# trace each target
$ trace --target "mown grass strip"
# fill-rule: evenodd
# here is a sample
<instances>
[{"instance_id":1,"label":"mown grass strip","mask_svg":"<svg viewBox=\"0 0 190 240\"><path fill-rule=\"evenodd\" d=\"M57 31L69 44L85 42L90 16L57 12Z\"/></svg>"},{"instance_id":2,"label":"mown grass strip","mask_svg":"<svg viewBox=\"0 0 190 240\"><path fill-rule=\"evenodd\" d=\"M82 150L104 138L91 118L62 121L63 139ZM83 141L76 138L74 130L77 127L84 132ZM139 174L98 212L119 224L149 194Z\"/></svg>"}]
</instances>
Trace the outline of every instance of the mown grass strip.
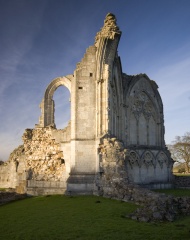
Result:
<instances>
[{"instance_id":1,"label":"mown grass strip","mask_svg":"<svg viewBox=\"0 0 190 240\"><path fill-rule=\"evenodd\" d=\"M160 190L156 190L154 191L159 192L175 196L180 196L178 197L186 196L190 197L190 189L158 189Z\"/></svg>"},{"instance_id":2,"label":"mown grass strip","mask_svg":"<svg viewBox=\"0 0 190 240\"><path fill-rule=\"evenodd\" d=\"M9 240L13 239L24 240L54 240L84 239L110 239L108 240L115 239L142 239L153 239L157 240L162 239L190 239L190 217L181 217L176 221L172 223L142 223L134 221L126 217L130 213L138 207L131 203L125 203L120 201L93 196L79 196L75 197L63 196L57 195L59 196L37 197L31 198L11 203L0 207L0 232L1 240Z\"/></svg>"}]
</instances>

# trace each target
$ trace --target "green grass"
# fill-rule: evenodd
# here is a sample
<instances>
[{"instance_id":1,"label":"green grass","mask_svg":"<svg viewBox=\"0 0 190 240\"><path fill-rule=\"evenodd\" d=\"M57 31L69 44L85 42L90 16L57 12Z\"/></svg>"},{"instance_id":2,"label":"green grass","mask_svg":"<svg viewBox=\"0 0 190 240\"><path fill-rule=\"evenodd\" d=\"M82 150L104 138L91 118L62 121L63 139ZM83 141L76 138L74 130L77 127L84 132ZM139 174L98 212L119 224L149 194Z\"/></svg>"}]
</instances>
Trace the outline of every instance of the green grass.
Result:
<instances>
[{"instance_id":1,"label":"green grass","mask_svg":"<svg viewBox=\"0 0 190 240\"><path fill-rule=\"evenodd\" d=\"M179 197L183 196L187 196L190 197L190 189L158 189L160 190L156 190L154 191L159 192L175 196L181 196Z\"/></svg>"},{"instance_id":2,"label":"green grass","mask_svg":"<svg viewBox=\"0 0 190 240\"><path fill-rule=\"evenodd\" d=\"M190 173L178 173L174 172L173 174L176 176L185 177L190 177Z\"/></svg>"},{"instance_id":3,"label":"green grass","mask_svg":"<svg viewBox=\"0 0 190 240\"><path fill-rule=\"evenodd\" d=\"M133 203L126 203L119 201L93 196L79 196L73 197L56 195L58 196L38 197L30 198L10 203L9 204L0 206L0 240L7 240L15 239L22 240L39 240L43 239L48 240L66 240L70 239L93 240L111 239L118 240L128 239L139 240L150 240L148 239L161 240L190 239L190 217L181 217L173 223L166 222L162 223L141 223L124 217L137 208Z\"/></svg>"}]
</instances>

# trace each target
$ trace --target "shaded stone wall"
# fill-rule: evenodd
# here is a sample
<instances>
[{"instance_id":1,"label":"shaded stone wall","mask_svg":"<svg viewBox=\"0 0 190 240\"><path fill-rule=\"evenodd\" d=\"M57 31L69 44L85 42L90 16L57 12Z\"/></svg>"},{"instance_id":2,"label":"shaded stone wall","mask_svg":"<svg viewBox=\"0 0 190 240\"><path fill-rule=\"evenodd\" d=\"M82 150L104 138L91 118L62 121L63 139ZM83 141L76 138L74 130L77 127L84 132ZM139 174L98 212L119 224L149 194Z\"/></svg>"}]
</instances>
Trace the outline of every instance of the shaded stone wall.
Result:
<instances>
[{"instance_id":1,"label":"shaded stone wall","mask_svg":"<svg viewBox=\"0 0 190 240\"><path fill-rule=\"evenodd\" d=\"M125 104L124 113L125 111L125 135L123 141L128 150L127 159L127 169L130 180L138 184L153 188L161 188L165 185L167 188L172 181L172 172L173 160L171 159L171 155L165 145L164 135L165 131L164 127L163 106L161 98L158 91L158 87L156 83L148 78L146 74L141 74L133 76L130 76L123 74L123 80Z\"/></svg>"},{"instance_id":2,"label":"shaded stone wall","mask_svg":"<svg viewBox=\"0 0 190 240\"><path fill-rule=\"evenodd\" d=\"M166 148L154 147L155 148L148 147L146 148L141 147L137 148L132 148L134 149L129 148L127 153L126 162L128 173L130 180L138 184L146 186L146 184L149 184L149 188L160 188L159 185L156 187L156 184L165 184L172 183L173 179L172 172L173 161L171 160L170 153Z\"/></svg>"},{"instance_id":3,"label":"shaded stone wall","mask_svg":"<svg viewBox=\"0 0 190 240\"><path fill-rule=\"evenodd\" d=\"M190 188L190 176L175 176L174 179L174 183L176 188Z\"/></svg>"},{"instance_id":4,"label":"shaded stone wall","mask_svg":"<svg viewBox=\"0 0 190 240\"><path fill-rule=\"evenodd\" d=\"M23 199L27 197L26 194L19 194L15 192L10 190L8 191L1 191L0 189L0 205L6 204L6 203L14 201Z\"/></svg>"},{"instance_id":5,"label":"shaded stone wall","mask_svg":"<svg viewBox=\"0 0 190 240\"><path fill-rule=\"evenodd\" d=\"M140 74L135 76L130 76L132 77L130 83L126 87L125 94L126 114L128 120L126 124L128 129L127 136L127 144L130 145L157 146L161 147L165 146L164 139L163 109L162 101L158 91L158 87L155 82L150 80L145 74Z\"/></svg>"}]
</instances>

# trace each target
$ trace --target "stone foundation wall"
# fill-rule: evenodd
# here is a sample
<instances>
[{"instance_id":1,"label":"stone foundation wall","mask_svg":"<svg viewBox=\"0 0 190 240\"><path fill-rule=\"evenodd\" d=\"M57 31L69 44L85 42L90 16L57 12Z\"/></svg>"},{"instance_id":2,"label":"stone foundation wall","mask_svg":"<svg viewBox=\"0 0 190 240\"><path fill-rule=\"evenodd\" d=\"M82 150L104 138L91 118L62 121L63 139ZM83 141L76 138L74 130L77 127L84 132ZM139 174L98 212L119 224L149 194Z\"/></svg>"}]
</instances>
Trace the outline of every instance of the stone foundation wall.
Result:
<instances>
[{"instance_id":1,"label":"stone foundation wall","mask_svg":"<svg viewBox=\"0 0 190 240\"><path fill-rule=\"evenodd\" d=\"M174 184L176 188L190 188L190 176L175 176L174 179Z\"/></svg>"},{"instance_id":2,"label":"stone foundation wall","mask_svg":"<svg viewBox=\"0 0 190 240\"><path fill-rule=\"evenodd\" d=\"M128 202L133 202L141 206L136 211L131 214L126 216L126 218L131 218L135 220L147 222L164 221L174 221L178 215L190 215L190 197L175 197L168 195L154 192L147 189L142 188L132 183L128 183L124 181L114 181L108 188L104 188L104 191L102 192L102 196L111 198Z\"/></svg>"},{"instance_id":3,"label":"stone foundation wall","mask_svg":"<svg viewBox=\"0 0 190 240\"><path fill-rule=\"evenodd\" d=\"M60 194L64 194L66 190L66 181L42 181L28 180L27 183L27 194L30 195L45 195Z\"/></svg>"},{"instance_id":4,"label":"stone foundation wall","mask_svg":"<svg viewBox=\"0 0 190 240\"><path fill-rule=\"evenodd\" d=\"M5 192L0 191L0 205L6 204L6 203L14 201L23 199L27 197L26 194L19 194L13 191L9 191Z\"/></svg>"}]
</instances>

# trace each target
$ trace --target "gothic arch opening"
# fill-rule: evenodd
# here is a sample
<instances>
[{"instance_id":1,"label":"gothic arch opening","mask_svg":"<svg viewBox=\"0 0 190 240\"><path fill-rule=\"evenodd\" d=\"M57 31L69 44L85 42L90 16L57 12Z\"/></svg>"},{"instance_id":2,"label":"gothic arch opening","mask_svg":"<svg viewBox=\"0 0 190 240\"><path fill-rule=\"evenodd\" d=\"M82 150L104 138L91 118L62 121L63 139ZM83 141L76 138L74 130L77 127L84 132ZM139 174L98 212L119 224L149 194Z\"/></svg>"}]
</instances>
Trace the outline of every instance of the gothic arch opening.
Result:
<instances>
[{"instance_id":1,"label":"gothic arch opening","mask_svg":"<svg viewBox=\"0 0 190 240\"><path fill-rule=\"evenodd\" d=\"M55 91L53 95L54 107L54 123L56 128L58 129L62 129L66 127L68 123L71 118L71 114L70 97L70 93L68 89L62 85L60 85Z\"/></svg>"},{"instance_id":2,"label":"gothic arch opening","mask_svg":"<svg viewBox=\"0 0 190 240\"><path fill-rule=\"evenodd\" d=\"M122 95L122 89L120 85L119 84L119 77L117 72L117 68L116 67L115 72L112 81L110 84L110 90L109 92L110 96L109 101L110 119L109 123L110 125L110 130L113 135L118 137L120 139L122 138L121 134L122 130L122 115L121 111Z\"/></svg>"},{"instance_id":3,"label":"gothic arch opening","mask_svg":"<svg viewBox=\"0 0 190 240\"><path fill-rule=\"evenodd\" d=\"M53 97L54 93L59 86L65 86L70 92L71 90L71 82L70 78L66 77L61 77L54 79L48 86L45 92L44 97L40 105L41 111L41 115L40 119L39 124L40 127L53 126L55 126L54 115L55 106ZM70 76L69 74L68 76Z\"/></svg>"},{"instance_id":4,"label":"gothic arch opening","mask_svg":"<svg viewBox=\"0 0 190 240\"><path fill-rule=\"evenodd\" d=\"M129 117L129 124L128 122L129 130L129 143L135 145L135 144L144 145L149 145L154 146L158 144L157 138L157 134L160 130L158 125L160 116L158 111L156 99L151 97L151 93L150 91L148 92L144 90L145 89L141 90L137 89L133 89L130 94L130 96L127 100L128 103L129 101L129 106L126 110Z\"/></svg>"}]
</instances>

